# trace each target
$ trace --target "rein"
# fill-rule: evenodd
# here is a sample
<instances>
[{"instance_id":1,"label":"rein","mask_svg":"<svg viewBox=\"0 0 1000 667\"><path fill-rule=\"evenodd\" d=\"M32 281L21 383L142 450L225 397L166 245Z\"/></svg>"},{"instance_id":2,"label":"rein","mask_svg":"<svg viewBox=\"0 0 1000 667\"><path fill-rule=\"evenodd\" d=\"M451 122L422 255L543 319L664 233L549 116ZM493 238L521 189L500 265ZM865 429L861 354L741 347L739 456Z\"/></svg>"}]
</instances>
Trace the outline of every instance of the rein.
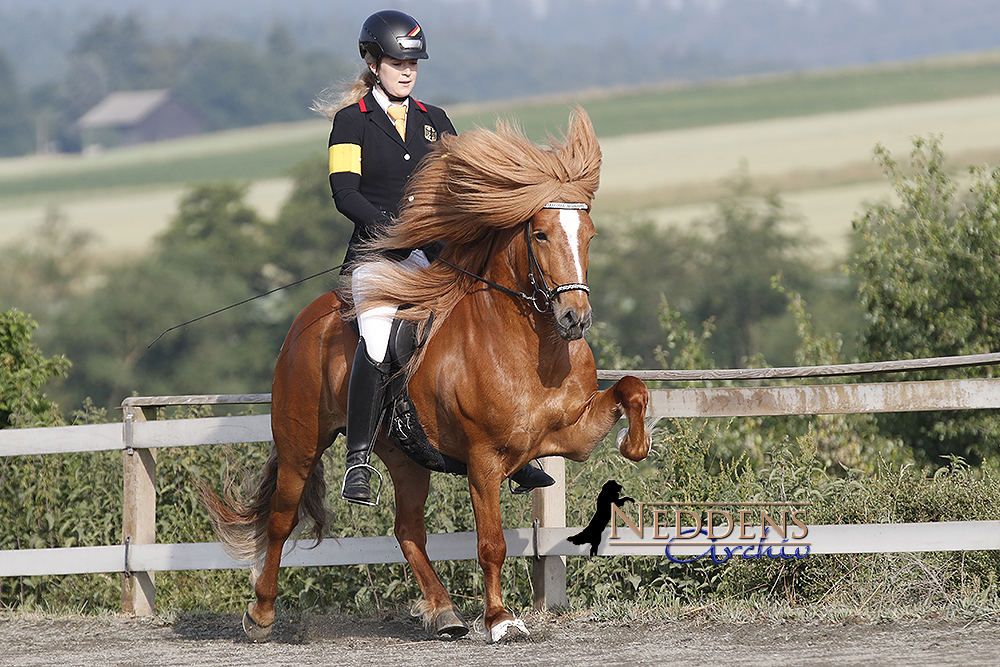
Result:
<instances>
[{"instance_id":1,"label":"rein","mask_svg":"<svg viewBox=\"0 0 1000 667\"><path fill-rule=\"evenodd\" d=\"M466 270L438 256L438 260L451 267L510 296L521 299L532 304L538 313L543 313L551 309L552 301L563 293L571 291L581 291L590 294L589 286L584 283L568 283L549 288L536 258L531 241L531 223L529 219L525 224L525 239L529 260L528 279L534 291L529 295L506 287ZM582 203L549 202L541 209L582 210L589 210L589 205Z\"/></svg>"}]
</instances>

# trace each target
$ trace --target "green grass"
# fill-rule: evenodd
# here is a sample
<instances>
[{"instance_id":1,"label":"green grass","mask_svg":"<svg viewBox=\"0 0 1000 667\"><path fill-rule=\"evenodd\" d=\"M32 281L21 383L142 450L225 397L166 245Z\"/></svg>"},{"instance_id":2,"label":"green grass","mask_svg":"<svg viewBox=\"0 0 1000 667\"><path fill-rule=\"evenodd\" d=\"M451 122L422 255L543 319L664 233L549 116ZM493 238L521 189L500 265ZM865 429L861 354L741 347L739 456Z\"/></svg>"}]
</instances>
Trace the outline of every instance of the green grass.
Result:
<instances>
[{"instance_id":1,"label":"green grass","mask_svg":"<svg viewBox=\"0 0 1000 667\"><path fill-rule=\"evenodd\" d=\"M144 188L222 180L253 181L286 176L289 168L311 155L323 151L321 146L305 144L288 144L244 151L190 156L179 156L170 160L89 168L84 165L79 169L67 173L41 174L25 178L9 178L0 180L0 198L13 197L28 197L59 192L76 192L117 188Z\"/></svg>"},{"instance_id":2,"label":"green grass","mask_svg":"<svg viewBox=\"0 0 1000 667\"><path fill-rule=\"evenodd\" d=\"M579 102L585 106L600 137L657 132L712 125L835 112L897 104L921 102L1000 93L1000 53L987 55L849 70L722 81L708 84L597 92L557 98L453 108L450 113L459 131L478 125L492 126L497 115L515 119L530 137L539 140L565 126L569 105ZM247 129L121 150L87 158L60 156L43 160L28 158L0 163L0 198L9 201L68 192L174 186L214 180L250 181L285 177L291 166L326 149L326 123L317 121Z\"/></svg>"},{"instance_id":3,"label":"green grass","mask_svg":"<svg viewBox=\"0 0 1000 667\"><path fill-rule=\"evenodd\" d=\"M0 163L0 198L27 198L61 192L82 192L91 190L132 189L186 185L191 183L222 180L250 181L285 177L290 167L312 155L325 153L325 122L311 122L243 129L121 149L95 155L35 157L7 160Z\"/></svg>"},{"instance_id":4,"label":"green grass","mask_svg":"<svg viewBox=\"0 0 1000 667\"><path fill-rule=\"evenodd\" d=\"M703 85L628 90L617 93L602 92L576 98L585 106L599 136L606 137L798 116L838 112L899 104L916 103L1000 93L1000 53L975 57L917 62L897 65L722 81ZM459 130L474 123L489 125L494 113L517 118L529 136L541 140L550 129L566 125L566 108L576 99L568 97L557 102L524 103L499 106L484 113L458 115L455 120Z\"/></svg>"}]
</instances>

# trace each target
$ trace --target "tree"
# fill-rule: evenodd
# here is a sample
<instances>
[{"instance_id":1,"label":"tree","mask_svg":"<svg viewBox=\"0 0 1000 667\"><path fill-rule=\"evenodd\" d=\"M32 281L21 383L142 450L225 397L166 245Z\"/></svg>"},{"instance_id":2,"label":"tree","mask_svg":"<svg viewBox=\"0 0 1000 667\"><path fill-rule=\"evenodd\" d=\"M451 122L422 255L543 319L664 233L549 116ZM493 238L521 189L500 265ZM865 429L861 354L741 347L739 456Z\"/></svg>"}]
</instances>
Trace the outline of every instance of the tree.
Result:
<instances>
[{"instance_id":1,"label":"tree","mask_svg":"<svg viewBox=\"0 0 1000 667\"><path fill-rule=\"evenodd\" d=\"M268 253L267 223L244 202L246 187L229 182L195 186L183 199L177 215L149 254L136 262L105 268L101 286L70 301L54 320L60 347L76 362L62 391L66 403L80 404L89 396L100 407L114 407L130 394L241 393L268 389L274 361L288 323L265 299L223 312L173 331L151 345L167 329L265 291L269 284L263 269Z\"/></svg>"},{"instance_id":2,"label":"tree","mask_svg":"<svg viewBox=\"0 0 1000 667\"><path fill-rule=\"evenodd\" d=\"M342 59L324 51L299 51L292 35L284 25L276 22L261 49L245 40L192 35L184 42L150 38L144 25L133 13L118 17L108 13L80 31L70 51L66 75L57 83L47 83L32 91L30 104L38 119L41 138L65 151L80 150L82 145L77 120L112 92L167 88L199 113L210 131L268 123L302 120L313 116L310 107L317 94L334 82L348 77L350 68ZM0 65L0 112L4 104L3 69ZM35 131L31 127L23 136L34 146ZM20 136L3 133L0 137Z\"/></svg>"},{"instance_id":3,"label":"tree","mask_svg":"<svg viewBox=\"0 0 1000 667\"><path fill-rule=\"evenodd\" d=\"M703 252L704 240L675 228L661 229L649 221L628 222L619 221L611 231L598 223L598 233L592 244L588 276L595 319L603 325L600 335L617 341L627 357L639 356L649 361L651 352L663 343L663 332L657 317L662 299L666 299L689 314L693 302L691 296L697 290L696 283L699 277L699 259Z\"/></svg>"},{"instance_id":4,"label":"tree","mask_svg":"<svg viewBox=\"0 0 1000 667\"><path fill-rule=\"evenodd\" d=\"M110 92L146 89L165 85L165 81L155 79L153 73L160 58L154 57L154 46L147 37L142 24L135 15L130 14L120 18L110 14L106 14L89 27L80 33L70 54L71 68L67 81L70 91L76 90L84 102L81 114Z\"/></svg>"},{"instance_id":5,"label":"tree","mask_svg":"<svg viewBox=\"0 0 1000 667\"><path fill-rule=\"evenodd\" d=\"M269 387L274 360L287 324L274 318L264 303L256 302L222 312L174 330L157 339L167 329L245 299L254 293L238 276L206 276L185 263L168 263L161 257L150 257L139 263L110 268L104 275L106 283L88 295L77 299L54 320L61 349L76 361L59 396L64 404L80 404L89 396L97 406L111 408L133 393L143 395L264 392Z\"/></svg>"},{"instance_id":6,"label":"tree","mask_svg":"<svg viewBox=\"0 0 1000 667\"><path fill-rule=\"evenodd\" d=\"M792 290L803 291L812 280L801 250L807 245L807 238L790 233L787 228L795 220L785 209L779 195L772 193L761 197L754 194L750 181L744 177L734 183L732 194L719 202L717 214L704 223L709 236L700 268L700 291L693 311L699 322L714 318L715 328L712 345L719 363L734 366L744 365L749 358L761 352L755 326L766 319L785 315L787 299L772 287L771 277L780 274Z\"/></svg>"},{"instance_id":7,"label":"tree","mask_svg":"<svg viewBox=\"0 0 1000 667\"><path fill-rule=\"evenodd\" d=\"M192 186L182 200L177 214L166 231L158 237L155 252L166 262L181 266L207 279L222 280L228 277L238 277L251 289L264 290L267 286L261 273L266 255L267 225L257 212L245 203L248 185L230 182L217 182Z\"/></svg>"},{"instance_id":8,"label":"tree","mask_svg":"<svg viewBox=\"0 0 1000 667\"><path fill-rule=\"evenodd\" d=\"M3 259L0 269L0 294L4 294L9 304L24 311L32 313L41 320L58 308L82 288L92 259L90 250L93 233L71 228L58 208L51 206L47 209L44 221L26 236L0 249Z\"/></svg>"},{"instance_id":9,"label":"tree","mask_svg":"<svg viewBox=\"0 0 1000 667\"><path fill-rule=\"evenodd\" d=\"M252 125L292 119L290 103L283 91L284 83L278 80L273 71L259 54L247 43L206 37L194 40L188 48L188 61L176 88L179 96L188 101L205 119L209 128L215 130L242 125Z\"/></svg>"},{"instance_id":10,"label":"tree","mask_svg":"<svg viewBox=\"0 0 1000 667\"><path fill-rule=\"evenodd\" d=\"M64 356L45 357L31 339L31 332L38 325L26 314L15 309L0 313L0 428L54 425L61 422L57 406L46 398L43 388L52 378L64 375L70 364Z\"/></svg>"},{"instance_id":11,"label":"tree","mask_svg":"<svg viewBox=\"0 0 1000 667\"><path fill-rule=\"evenodd\" d=\"M626 355L642 355L649 360L649 353L661 344L663 335L658 318L661 299L670 302L694 327L711 320L713 333L705 344L718 366L734 367L763 352L758 329L779 319L789 321L786 355L790 360L795 343L785 298L773 289L771 278L780 273L790 288L808 293L816 283L815 270L809 267L802 252L809 240L787 229L793 220L777 195L756 196L749 181L743 177L732 185L732 192L718 203L715 215L693 226L694 230L659 229L651 223L620 225L614 233L601 230L592 247L590 278L596 319L609 325L605 335L618 341Z\"/></svg>"},{"instance_id":12,"label":"tree","mask_svg":"<svg viewBox=\"0 0 1000 667\"><path fill-rule=\"evenodd\" d=\"M316 95L334 80L345 76L345 67L340 61L327 54L313 52L298 54L286 32L278 25L268 39L268 49L261 54L248 43L214 38L195 38L184 50L185 63L174 78L177 93L201 113L211 129L217 129L306 119L312 115L309 109Z\"/></svg>"},{"instance_id":13,"label":"tree","mask_svg":"<svg viewBox=\"0 0 1000 667\"><path fill-rule=\"evenodd\" d=\"M318 156L296 167L293 191L274 223L268 222L246 203L246 185L222 182L194 186L184 195L174 220L156 240L151 251L134 262L104 267L88 284L97 286L85 293L76 292L57 309L51 309L48 344L75 360L66 382L56 390L62 404L79 405L89 397L100 407L115 407L129 394L242 393L268 390L274 361L282 340L298 310L337 280L337 275L316 279L296 288L283 290L170 331L151 346L162 331L340 264L353 226L335 210L327 183L325 161ZM54 268L53 294L65 295L64 280ZM27 254L25 263L40 265L43 252Z\"/></svg>"},{"instance_id":14,"label":"tree","mask_svg":"<svg viewBox=\"0 0 1000 667\"><path fill-rule=\"evenodd\" d=\"M935 357L1000 351L1000 274L996 270L1000 256L1000 170L972 169L973 183L964 199L956 198L957 184L945 170L943 152L938 138L915 140L907 172L897 164L882 145L874 150L901 203L874 205L852 223L859 236L853 267L859 281L859 295L866 319L859 343L860 352L866 360ZM975 462L996 451L1000 421L989 412L947 412L890 414L879 417L880 427L936 462L939 457L958 454ZM994 372L990 366L951 372L956 377L991 377Z\"/></svg>"}]
</instances>

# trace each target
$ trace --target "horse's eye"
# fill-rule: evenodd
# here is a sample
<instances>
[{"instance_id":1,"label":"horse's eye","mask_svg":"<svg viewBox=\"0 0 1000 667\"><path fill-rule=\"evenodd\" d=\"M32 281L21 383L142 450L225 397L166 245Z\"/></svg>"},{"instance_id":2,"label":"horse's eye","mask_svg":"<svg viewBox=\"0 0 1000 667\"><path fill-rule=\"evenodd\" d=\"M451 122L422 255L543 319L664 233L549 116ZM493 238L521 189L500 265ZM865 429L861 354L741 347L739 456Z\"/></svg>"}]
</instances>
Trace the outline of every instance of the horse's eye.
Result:
<instances>
[{"instance_id":1,"label":"horse's eye","mask_svg":"<svg viewBox=\"0 0 1000 667\"><path fill-rule=\"evenodd\" d=\"M538 231L533 234L536 241L543 242L547 241L547 236L544 232Z\"/></svg>"}]
</instances>

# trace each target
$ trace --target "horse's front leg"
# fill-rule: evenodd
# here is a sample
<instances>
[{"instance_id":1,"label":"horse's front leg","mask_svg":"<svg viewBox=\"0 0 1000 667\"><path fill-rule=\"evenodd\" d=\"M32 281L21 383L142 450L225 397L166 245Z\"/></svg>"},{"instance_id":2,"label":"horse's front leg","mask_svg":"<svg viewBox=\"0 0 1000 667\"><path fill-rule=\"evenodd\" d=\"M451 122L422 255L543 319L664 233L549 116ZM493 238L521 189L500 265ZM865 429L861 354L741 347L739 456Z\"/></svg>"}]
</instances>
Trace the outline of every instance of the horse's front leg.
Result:
<instances>
[{"instance_id":1,"label":"horse's front leg","mask_svg":"<svg viewBox=\"0 0 1000 667\"><path fill-rule=\"evenodd\" d=\"M393 482L395 493L396 513L394 533L401 550L411 569L423 595L423 600L416 605L415 612L419 613L426 629L435 635L459 638L468 633L469 628L435 571L426 551L427 534L424 515L429 488L430 471L416 464L397 449L380 444L376 451L387 467Z\"/></svg>"},{"instance_id":2,"label":"horse's front leg","mask_svg":"<svg viewBox=\"0 0 1000 667\"><path fill-rule=\"evenodd\" d=\"M651 445L651 438L646 426L645 420L649 401L649 390L643 382L632 376L624 376L609 391L629 422L628 430L618 435L618 445L620 453L627 458L634 461L642 460L648 455Z\"/></svg>"},{"instance_id":3,"label":"horse's front leg","mask_svg":"<svg viewBox=\"0 0 1000 667\"><path fill-rule=\"evenodd\" d=\"M501 518L499 498L503 475L498 461L475 465L470 460L469 473L470 492L476 522L479 562L484 575L485 599L484 621L492 643L511 636L528 633L523 622L512 615L504 606L501 583L502 568L506 555L506 547Z\"/></svg>"},{"instance_id":4,"label":"horse's front leg","mask_svg":"<svg viewBox=\"0 0 1000 667\"><path fill-rule=\"evenodd\" d=\"M586 461L594 449L610 432L623 415L628 419L628 427L619 433L618 446L622 455L634 461L642 460L647 456L651 445L651 438L645 420L649 399L648 389L643 382L632 376L626 376L609 389L592 393L582 405L577 397L565 404L564 414L568 417L567 422L559 429L550 434L538 452L539 456L562 456L575 461Z\"/></svg>"}]
</instances>

